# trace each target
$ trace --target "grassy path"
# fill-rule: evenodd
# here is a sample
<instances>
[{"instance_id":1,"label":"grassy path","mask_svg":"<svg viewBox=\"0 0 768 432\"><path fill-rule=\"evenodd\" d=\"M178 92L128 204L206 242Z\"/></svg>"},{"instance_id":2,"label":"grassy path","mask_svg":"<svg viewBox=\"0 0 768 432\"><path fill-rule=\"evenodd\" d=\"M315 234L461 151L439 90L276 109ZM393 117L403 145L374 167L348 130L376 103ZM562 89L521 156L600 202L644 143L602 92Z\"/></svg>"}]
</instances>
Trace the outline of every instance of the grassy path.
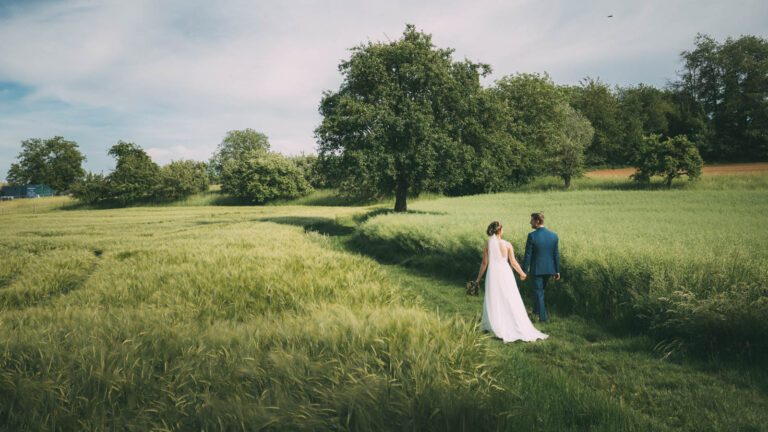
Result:
<instances>
[{"instance_id":1,"label":"grassy path","mask_svg":"<svg viewBox=\"0 0 768 432\"><path fill-rule=\"evenodd\" d=\"M527 381L520 391L524 400L538 401L531 405L531 415L545 416L554 415L552 409L561 410L556 416L571 420L577 425L586 427L590 417L611 408L660 430L768 430L768 385L765 374L758 370L733 370L726 365L686 360L671 361L662 359L653 353L653 343L645 337L617 337L578 317L555 317L551 323L536 325L551 336L546 342L525 344L521 343L503 344L497 340L487 341L499 351L499 361L496 366L502 381L508 386L520 380ZM483 298L468 298L458 285L425 276L420 276L396 266L385 266L401 286L416 292L424 301L424 305L442 314L479 321ZM578 396L579 406L569 406L564 403L571 395ZM626 425L630 429L634 422L627 421Z\"/></svg>"},{"instance_id":2,"label":"grassy path","mask_svg":"<svg viewBox=\"0 0 768 432\"><path fill-rule=\"evenodd\" d=\"M536 325L551 337L545 342L504 344L491 337L486 341L496 354L493 361L494 370L502 384L524 408L509 415L513 422L534 426L539 430L618 430L667 430L713 431L724 430L768 430L768 375L758 367L726 364L713 360L685 358L665 359L655 352L653 342L645 336L615 336L596 324L575 316L564 317L555 315L550 323ZM421 298L423 306L443 317L479 323L483 297L467 297L460 282L425 275L399 265L382 263L382 267L397 285ZM360 251L360 247L349 247L349 229L327 229L327 233L335 237L335 249ZM527 286L520 286L527 305Z\"/></svg>"}]
</instances>

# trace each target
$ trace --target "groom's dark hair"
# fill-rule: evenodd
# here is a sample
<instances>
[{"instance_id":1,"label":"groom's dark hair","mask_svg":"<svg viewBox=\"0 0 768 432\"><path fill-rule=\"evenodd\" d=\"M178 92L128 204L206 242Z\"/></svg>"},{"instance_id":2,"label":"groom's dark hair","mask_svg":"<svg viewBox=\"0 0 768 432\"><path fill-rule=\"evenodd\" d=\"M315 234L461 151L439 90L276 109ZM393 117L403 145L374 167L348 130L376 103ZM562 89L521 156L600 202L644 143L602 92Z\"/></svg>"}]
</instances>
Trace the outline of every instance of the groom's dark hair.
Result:
<instances>
[{"instance_id":1,"label":"groom's dark hair","mask_svg":"<svg viewBox=\"0 0 768 432\"><path fill-rule=\"evenodd\" d=\"M536 221L540 224L543 224L544 222L544 214L540 212L536 212L531 214L531 218Z\"/></svg>"}]
</instances>

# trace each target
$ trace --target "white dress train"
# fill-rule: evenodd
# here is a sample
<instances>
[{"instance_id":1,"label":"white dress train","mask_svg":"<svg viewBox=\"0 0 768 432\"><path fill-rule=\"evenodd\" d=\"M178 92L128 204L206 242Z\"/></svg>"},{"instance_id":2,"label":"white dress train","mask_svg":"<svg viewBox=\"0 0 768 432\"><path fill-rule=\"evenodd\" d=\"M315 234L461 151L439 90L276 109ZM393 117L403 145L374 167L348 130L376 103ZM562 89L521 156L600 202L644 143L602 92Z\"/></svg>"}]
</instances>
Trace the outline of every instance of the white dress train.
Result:
<instances>
[{"instance_id":1,"label":"white dress train","mask_svg":"<svg viewBox=\"0 0 768 432\"><path fill-rule=\"evenodd\" d=\"M491 332L506 343L519 340L526 341L533 341L549 337L535 328L529 318L523 303L514 275L513 270L507 260L506 248L509 243L493 235L488 239L488 264L485 282L485 291L482 320L484 330Z\"/></svg>"}]
</instances>

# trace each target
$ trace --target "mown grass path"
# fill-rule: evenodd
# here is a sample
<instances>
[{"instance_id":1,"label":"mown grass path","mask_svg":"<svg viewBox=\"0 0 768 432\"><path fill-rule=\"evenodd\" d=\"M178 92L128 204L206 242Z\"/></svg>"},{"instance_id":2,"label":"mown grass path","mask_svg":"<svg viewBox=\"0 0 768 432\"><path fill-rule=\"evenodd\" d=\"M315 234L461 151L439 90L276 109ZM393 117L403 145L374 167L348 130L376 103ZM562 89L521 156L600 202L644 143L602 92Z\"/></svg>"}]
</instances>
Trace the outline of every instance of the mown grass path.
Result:
<instances>
[{"instance_id":1,"label":"mown grass path","mask_svg":"<svg viewBox=\"0 0 768 432\"><path fill-rule=\"evenodd\" d=\"M647 338L639 336L615 336L598 326L575 316L569 317L555 316L550 323L535 325L551 336L544 342L504 344L496 339L487 341L500 353L496 369L498 376L505 385L519 391L523 401L530 401L528 415L543 419L550 416L568 419L575 425L586 427L597 415L613 405L623 414L631 413L645 420L657 430L765 430L768 426L768 382L764 371L689 359L665 360L653 352L653 343ZM483 299L467 297L459 284L416 274L396 266L384 266L402 286L422 297L425 306L443 315L452 315L479 322ZM572 396L581 403L575 406L563 402L572 398L562 396Z\"/></svg>"}]
</instances>

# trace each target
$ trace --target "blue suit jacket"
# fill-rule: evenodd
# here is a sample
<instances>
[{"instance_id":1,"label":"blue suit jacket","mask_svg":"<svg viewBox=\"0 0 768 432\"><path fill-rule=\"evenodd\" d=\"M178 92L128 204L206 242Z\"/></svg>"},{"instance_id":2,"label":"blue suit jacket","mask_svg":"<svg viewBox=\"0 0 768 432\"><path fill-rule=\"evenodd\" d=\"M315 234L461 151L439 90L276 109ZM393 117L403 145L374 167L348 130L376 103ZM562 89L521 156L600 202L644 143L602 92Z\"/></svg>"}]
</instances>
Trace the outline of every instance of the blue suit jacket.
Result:
<instances>
[{"instance_id":1,"label":"blue suit jacket","mask_svg":"<svg viewBox=\"0 0 768 432\"><path fill-rule=\"evenodd\" d=\"M527 239L523 266L523 270L530 275L553 275L560 272L560 258L558 244L558 236L544 227L540 227L529 234Z\"/></svg>"}]
</instances>

